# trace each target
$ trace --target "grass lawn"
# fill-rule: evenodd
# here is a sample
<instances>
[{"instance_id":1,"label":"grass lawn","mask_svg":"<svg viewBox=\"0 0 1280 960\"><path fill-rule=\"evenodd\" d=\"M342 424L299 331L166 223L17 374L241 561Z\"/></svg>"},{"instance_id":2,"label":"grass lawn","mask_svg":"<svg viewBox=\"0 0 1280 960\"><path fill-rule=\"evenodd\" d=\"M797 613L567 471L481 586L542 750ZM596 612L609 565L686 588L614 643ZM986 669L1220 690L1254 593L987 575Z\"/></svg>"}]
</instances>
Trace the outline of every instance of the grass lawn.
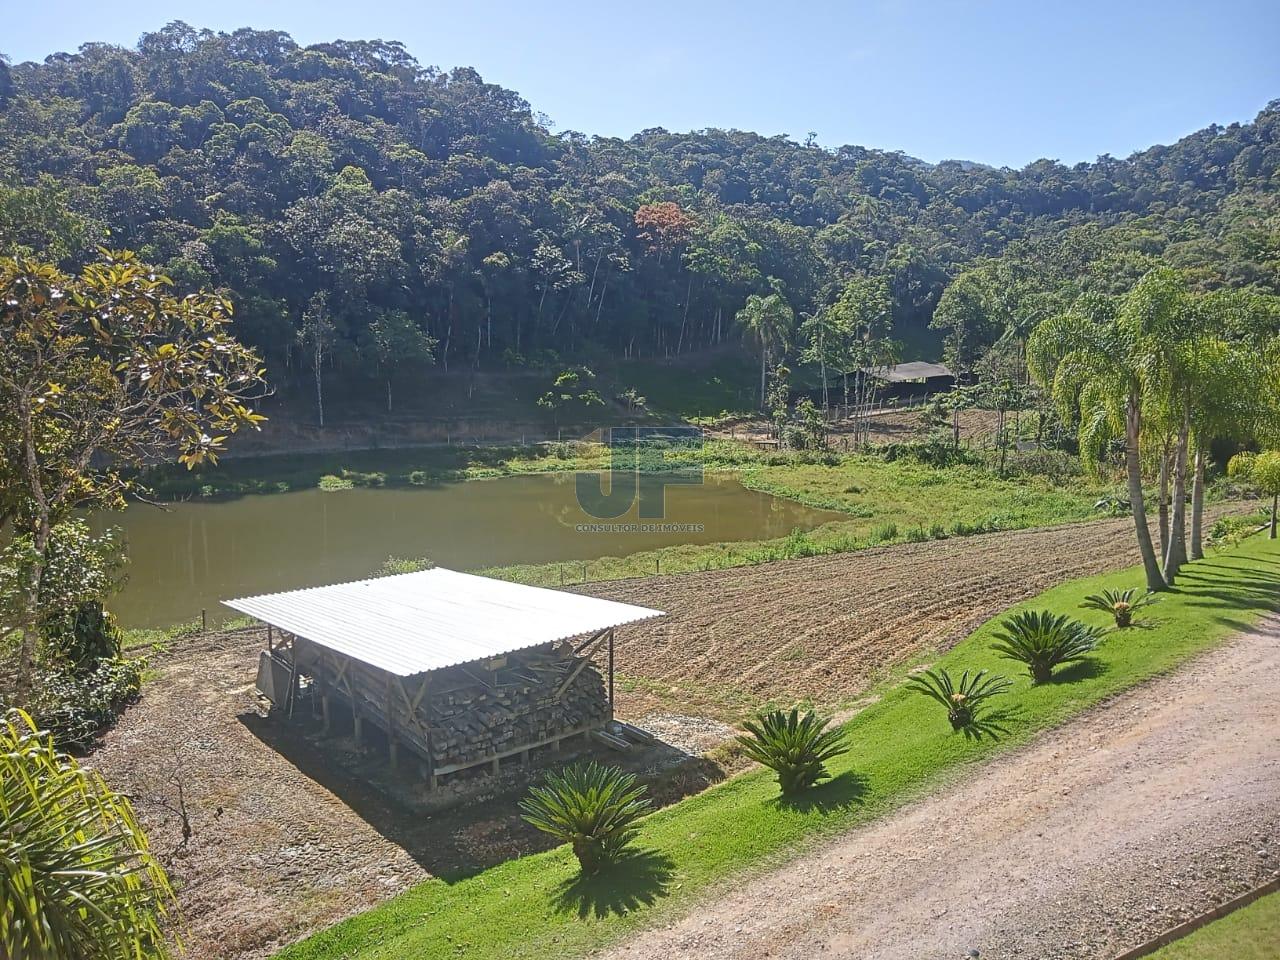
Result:
<instances>
[{"instance_id":1,"label":"grass lawn","mask_svg":"<svg viewBox=\"0 0 1280 960\"><path fill-rule=\"evenodd\" d=\"M1280 893L1272 893L1151 954L1149 960L1273 960L1280 951Z\"/></svg>"},{"instance_id":2,"label":"grass lawn","mask_svg":"<svg viewBox=\"0 0 1280 960\"><path fill-rule=\"evenodd\" d=\"M587 883L580 880L567 847L508 862L477 873L431 880L281 952L286 960L345 958L396 960L409 957L502 958L574 957L686 907L717 884L797 854L804 846L877 817L976 764L1026 741L1103 699L1177 665L1280 606L1280 546L1254 536L1235 549L1188 566L1177 589L1148 610L1145 626L1110 635L1092 660L1065 673L1058 682L1032 688L1026 676L988 650L993 623L985 625L937 662L953 671L989 666L1016 678L1016 687L990 716L993 728L979 739L952 733L939 705L896 684L883 687L881 699L844 725L851 751L830 764L834 778L797 803L779 803L775 781L762 770L738 776L644 819L635 858ZM1106 615L1077 610L1080 597L1101 588L1139 585L1138 570L1078 580L1046 592L1026 605L1066 611L1098 623Z\"/></svg>"}]
</instances>

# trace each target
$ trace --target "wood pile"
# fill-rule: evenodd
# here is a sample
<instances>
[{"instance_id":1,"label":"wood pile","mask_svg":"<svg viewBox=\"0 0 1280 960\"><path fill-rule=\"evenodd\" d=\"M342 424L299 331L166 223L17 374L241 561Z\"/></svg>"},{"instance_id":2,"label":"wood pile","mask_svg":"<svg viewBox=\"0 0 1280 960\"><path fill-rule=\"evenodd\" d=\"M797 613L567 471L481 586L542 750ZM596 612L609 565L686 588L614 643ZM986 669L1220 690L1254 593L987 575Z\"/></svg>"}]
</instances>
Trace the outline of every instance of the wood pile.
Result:
<instances>
[{"instance_id":1,"label":"wood pile","mask_svg":"<svg viewBox=\"0 0 1280 960\"><path fill-rule=\"evenodd\" d=\"M485 664L469 664L401 680L360 662L349 660L339 681L334 655L323 656L313 645L304 644L299 652L299 669L315 678L320 690L352 702L358 715L384 729L425 758L433 758L435 769L466 766L603 723L610 715L604 679L594 665L574 656L570 645L540 647L514 653ZM425 695L418 696L424 678L428 686Z\"/></svg>"}]
</instances>

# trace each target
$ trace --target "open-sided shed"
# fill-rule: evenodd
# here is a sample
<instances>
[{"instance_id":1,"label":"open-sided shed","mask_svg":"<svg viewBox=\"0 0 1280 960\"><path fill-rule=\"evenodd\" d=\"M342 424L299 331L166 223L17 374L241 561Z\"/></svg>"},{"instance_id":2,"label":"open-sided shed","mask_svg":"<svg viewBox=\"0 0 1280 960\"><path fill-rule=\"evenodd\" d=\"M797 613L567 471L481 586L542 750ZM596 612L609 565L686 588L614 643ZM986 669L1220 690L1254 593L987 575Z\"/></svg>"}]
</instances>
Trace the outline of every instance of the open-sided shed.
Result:
<instances>
[{"instance_id":1,"label":"open-sided shed","mask_svg":"<svg viewBox=\"0 0 1280 960\"><path fill-rule=\"evenodd\" d=\"M384 730L393 765L402 746L424 760L433 787L439 777L488 763L496 771L501 760L544 746L556 747L563 738L598 729L613 718L613 643L615 627L662 615L658 610L435 568L426 571L225 601L225 605L266 623L268 640L259 669L259 689L289 714L304 691L328 724L335 699L351 711L357 741L369 722ZM605 654L605 677L590 659L597 651Z\"/></svg>"}]
</instances>

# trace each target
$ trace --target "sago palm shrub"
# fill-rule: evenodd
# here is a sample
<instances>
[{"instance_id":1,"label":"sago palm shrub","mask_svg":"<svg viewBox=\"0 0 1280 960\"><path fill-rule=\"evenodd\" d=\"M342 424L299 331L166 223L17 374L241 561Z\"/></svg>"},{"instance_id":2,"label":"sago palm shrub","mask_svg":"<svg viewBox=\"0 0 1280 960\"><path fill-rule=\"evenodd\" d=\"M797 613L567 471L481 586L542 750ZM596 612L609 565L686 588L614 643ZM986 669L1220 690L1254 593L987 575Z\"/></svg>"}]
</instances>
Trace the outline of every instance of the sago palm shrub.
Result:
<instances>
[{"instance_id":1,"label":"sago palm shrub","mask_svg":"<svg viewBox=\"0 0 1280 960\"><path fill-rule=\"evenodd\" d=\"M558 772L548 773L542 786L531 787L529 796L519 803L524 819L536 828L570 844L583 872L590 875L618 861L638 830L636 821L651 808L644 785L637 785L635 776L616 767L587 762L574 764Z\"/></svg>"},{"instance_id":2,"label":"sago palm shrub","mask_svg":"<svg viewBox=\"0 0 1280 960\"><path fill-rule=\"evenodd\" d=\"M847 751L841 730L828 728L829 720L820 718L812 710L801 715L797 707L788 712L778 710L763 714L743 724L747 733L736 738L747 757L775 771L782 794L790 795L803 791L828 775L825 762Z\"/></svg>"},{"instance_id":3,"label":"sago palm shrub","mask_svg":"<svg viewBox=\"0 0 1280 960\"><path fill-rule=\"evenodd\" d=\"M1022 611L1005 618L995 636L997 641L991 648L1005 657L1025 664L1035 684L1049 682L1055 667L1080 660L1095 649L1101 631L1079 621L1047 611Z\"/></svg>"},{"instance_id":4,"label":"sago palm shrub","mask_svg":"<svg viewBox=\"0 0 1280 960\"><path fill-rule=\"evenodd\" d=\"M0 956L17 960L158 960L169 956L159 922L174 898L167 877L150 852L127 799L110 791L100 777L79 767L75 760L57 751L48 736L38 732L27 714L12 710L0 723L0 906Z\"/></svg>"},{"instance_id":5,"label":"sago palm shrub","mask_svg":"<svg viewBox=\"0 0 1280 960\"><path fill-rule=\"evenodd\" d=\"M969 671L965 671L958 682L954 681L946 669L935 671L927 670L908 679L907 686L933 699L947 709L947 715L953 729L957 731L971 727L979 721L986 701L1008 690L1013 682L1002 676L989 674L983 669L970 676Z\"/></svg>"},{"instance_id":6,"label":"sago palm shrub","mask_svg":"<svg viewBox=\"0 0 1280 960\"><path fill-rule=\"evenodd\" d=\"M1130 588L1122 591L1106 589L1099 594L1087 595L1080 605L1083 608L1104 611L1112 616L1117 628L1126 628L1132 625L1134 612L1154 602L1157 597L1148 593L1139 594L1137 588Z\"/></svg>"}]
</instances>

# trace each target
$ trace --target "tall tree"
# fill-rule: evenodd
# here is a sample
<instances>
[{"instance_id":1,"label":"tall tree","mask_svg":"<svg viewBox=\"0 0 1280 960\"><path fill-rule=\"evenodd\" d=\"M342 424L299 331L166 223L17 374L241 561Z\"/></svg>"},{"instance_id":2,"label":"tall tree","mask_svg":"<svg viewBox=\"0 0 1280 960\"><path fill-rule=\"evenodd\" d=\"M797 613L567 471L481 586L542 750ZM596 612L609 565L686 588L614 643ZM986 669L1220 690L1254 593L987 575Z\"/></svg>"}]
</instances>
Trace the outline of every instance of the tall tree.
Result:
<instances>
[{"instance_id":1,"label":"tall tree","mask_svg":"<svg viewBox=\"0 0 1280 960\"><path fill-rule=\"evenodd\" d=\"M794 311L783 295L779 281L771 280L772 291L767 294L751 294L735 318L745 335L756 342L760 356L760 404L762 410L766 409L767 372L771 361L776 358L780 359L788 346L794 325Z\"/></svg>"},{"instance_id":2,"label":"tall tree","mask_svg":"<svg viewBox=\"0 0 1280 960\"><path fill-rule=\"evenodd\" d=\"M1069 311L1046 320L1032 333L1028 345L1028 364L1033 377L1049 391L1067 422L1077 422L1081 455L1087 467L1095 470L1102 462L1113 439L1123 437L1128 490L1137 540L1149 591L1163 590L1167 586L1153 545L1144 502L1141 450L1143 431L1143 393L1142 368L1147 359L1127 323L1123 322L1112 299L1096 297L1083 298Z\"/></svg>"},{"instance_id":3,"label":"tall tree","mask_svg":"<svg viewBox=\"0 0 1280 960\"><path fill-rule=\"evenodd\" d=\"M32 555L20 617L19 692L29 689L39 636L39 600L53 526L79 507L117 507L133 484L128 470L161 455L173 455L189 467L215 461L229 434L258 425L263 418L247 406L265 390L259 358L230 335L231 305L222 297L206 292L177 297L168 278L155 274L128 251L113 251L74 276L33 258L0 259L0 419L7 439L0 498L16 530L31 535Z\"/></svg>"}]
</instances>

